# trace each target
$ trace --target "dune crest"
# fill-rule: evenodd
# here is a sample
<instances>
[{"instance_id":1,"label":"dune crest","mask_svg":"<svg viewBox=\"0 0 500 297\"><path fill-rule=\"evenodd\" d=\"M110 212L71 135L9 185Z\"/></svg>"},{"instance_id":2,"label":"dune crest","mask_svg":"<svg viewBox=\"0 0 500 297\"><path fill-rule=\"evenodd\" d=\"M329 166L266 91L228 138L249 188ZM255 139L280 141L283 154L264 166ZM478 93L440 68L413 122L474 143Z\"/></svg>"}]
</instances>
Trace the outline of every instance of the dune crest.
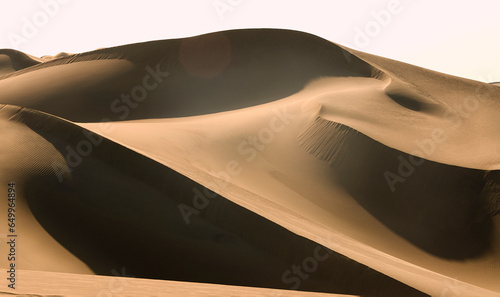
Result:
<instances>
[{"instance_id":1,"label":"dune crest","mask_svg":"<svg viewBox=\"0 0 500 297\"><path fill-rule=\"evenodd\" d=\"M4 76L29 67L39 64L40 60L36 58L16 50L8 49L0 49L0 77Z\"/></svg>"}]
</instances>

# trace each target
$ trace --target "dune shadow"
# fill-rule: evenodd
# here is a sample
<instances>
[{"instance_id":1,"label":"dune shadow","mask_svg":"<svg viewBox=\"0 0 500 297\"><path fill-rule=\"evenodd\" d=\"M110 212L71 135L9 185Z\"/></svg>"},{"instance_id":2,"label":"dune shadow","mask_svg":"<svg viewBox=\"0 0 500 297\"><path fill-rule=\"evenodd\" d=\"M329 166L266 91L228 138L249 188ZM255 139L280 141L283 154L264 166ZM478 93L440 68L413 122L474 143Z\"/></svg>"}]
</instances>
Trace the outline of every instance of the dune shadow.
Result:
<instances>
[{"instance_id":1,"label":"dune shadow","mask_svg":"<svg viewBox=\"0 0 500 297\"><path fill-rule=\"evenodd\" d=\"M492 184L497 173L443 164L420 158L386 146L347 126L318 117L313 123L305 129L299 137L299 141L306 150L320 159L329 162L336 176L344 188L371 214L396 233L420 248L434 255L447 259L462 260L481 256L490 250L493 231L492 217L498 209L498 184Z\"/></svg>"},{"instance_id":2,"label":"dune shadow","mask_svg":"<svg viewBox=\"0 0 500 297\"><path fill-rule=\"evenodd\" d=\"M425 294L298 235L206 189L201 185L169 168L104 138L98 146L93 147L92 152L59 181L55 172L43 172L30 176L24 185L27 202L37 220L58 242L84 262L97 274L108 275L125 268L128 275L136 277L261 287L337 293L367 296L425 296ZM25 109L16 118L48 141L65 157L68 153L68 147L76 148L78 144L89 139L82 128L54 117ZM180 204L193 206L193 196L197 193L211 197L208 205L190 218L188 225L178 208ZM321 258L314 269L302 270L303 278L293 272L293 266L300 266L320 252Z\"/></svg>"}]
</instances>

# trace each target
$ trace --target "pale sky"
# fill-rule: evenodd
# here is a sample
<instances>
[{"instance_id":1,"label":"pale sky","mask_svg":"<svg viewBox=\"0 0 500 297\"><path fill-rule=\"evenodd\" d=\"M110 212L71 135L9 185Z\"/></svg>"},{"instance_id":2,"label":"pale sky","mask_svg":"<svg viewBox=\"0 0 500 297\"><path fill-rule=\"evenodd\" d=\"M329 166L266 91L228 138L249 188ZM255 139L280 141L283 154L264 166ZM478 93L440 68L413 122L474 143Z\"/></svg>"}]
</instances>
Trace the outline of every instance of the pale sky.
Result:
<instances>
[{"instance_id":1,"label":"pale sky","mask_svg":"<svg viewBox=\"0 0 500 297\"><path fill-rule=\"evenodd\" d=\"M455 1L407 0L309 0L305 1L285 0L147 0L136 1L116 0L8 0L1 0L2 6L0 13L0 48L14 48L35 56L54 55L61 51L75 53L88 51L98 48L147 41L191 36L209 32L241 28L284 28L305 31L352 48L406 62L442 72L486 82L500 81L500 0Z\"/></svg>"}]
</instances>

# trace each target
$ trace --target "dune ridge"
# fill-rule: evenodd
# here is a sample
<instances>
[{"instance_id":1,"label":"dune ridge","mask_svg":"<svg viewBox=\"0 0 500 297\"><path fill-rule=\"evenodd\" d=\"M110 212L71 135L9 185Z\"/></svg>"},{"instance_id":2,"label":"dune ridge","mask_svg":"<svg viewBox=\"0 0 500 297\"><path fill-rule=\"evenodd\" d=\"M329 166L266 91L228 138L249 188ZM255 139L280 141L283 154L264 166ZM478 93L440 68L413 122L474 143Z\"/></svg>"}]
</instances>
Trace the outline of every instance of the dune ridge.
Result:
<instances>
[{"instance_id":1,"label":"dune ridge","mask_svg":"<svg viewBox=\"0 0 500 297\"><path fill-rule=\"evenodd\" d=\"M130 94L132 87L142 85L146 66L170 73L169 77L155 89L148 92L147 99L136 107L126 120L153 118L192 116L231 110L248 107L269 102L289 96L299 91L310 81L320 76L370 76L372 71L370 66L353 56L346 60L344 50L327 41L302 32L274 30L247 29L213 33L189 38L155 41L102 49L49 61L3 77L0 81L0 87L5 90L0 96L1 102L29 107L74 121L83 122L100 122L104 117L116 121L121 120L110 107L113 101L120 98L121 94ZM59 78L50 73L52 78L64 81L63 77L71 75L78 79L74 72L84 74L90 70L84 67L91 62L100 63L117 61L131 65L131 69L117 71L116 76L103 78L103 84L80 87L67 92L62 89L55 91L47 98L46 94L52 91L49 81L39 86L33 85L30 90L17 89L11 94L8 90L19 81L26 79L48 80L40 76L52 69L65 69L68 64L75 70ZM209 67L213 64L217 66L221 63L226 65L218 74L212 77L204 77L196 74L197 68ZM230 59L228 65L222 56L207 66L205 60L209 60L216 56L220 45L224 40L230 43L230 50L227 54ZM61 96L73 97L73 106L69 106L62 101ZM71 82L79 86L86 86L88 81ZM193 61L194 66L187 67L183 61ZM331 64L325 63L321 58L327 59Z\"/></svg>"},{"instance_id":2,"label":"dune ridge","mask_svg":"<svg viewBox=\"0 0 500 297\"><path fill-rule=\"evenodd\" d=\"M328 163L337 172L340 181L357 200L379 219L401 235L428 252L447 258L456 259L463 259L480 256L491 248L490 243L493 230L491 217L498 213L499 196L498 185L493 179L499 171L476 170L441 164L430 161L389 148L350 127L318 117L297 138L307 152ZM410 221L403 218L413 217Z\"/></svg>"},{"instance_id":3,"label":"dune ridge","mask_svg":"<svg viewBox=\"0 0 500 297\"><path fill-rule=\"evenodd\" d=\"M36 58L19 51L11 49L0 49L0 79L5 76L5 77L11 74L22 70L39 64L40 60Z\"/></svg>"},{"instance_id":4,"label":"dune ridge","mask_svg":"<svg viewBox=\"0 0 500 297\"><path fill-rule=\"evenodd\" d=\"M99 60L116 59L126 59L127 56L113 52L103 52L101 50L94 52L88 52L80 54L73 54L68 56L56 57L56 58L41 62L37 61L33 61L33 63L25 63L23 67L16 69L13 71L0 76L0 79L5 79L17 76L34 71L45 68L80 62L89 61ZM17 58L12 60L18 62L23 60ZM26 60L29 62L30 60Z\"/></svg>"},{"instance_id":5,"label":"dune ridge","mask_svg":"<svg viewBox=\"0 0 500 297\"><path fill-rule=\"evenodd\" d=\"M491 278L496 272L486 269L486 263L498 263L494 253L489 252L476 259L470 259L464 263L443 260L438 257L430 257L415 248L398 241L398 237L377 226L377 222L367 220L366 213L352 205L346 208L343 192L331 187L337 184L338 174L313 157L308 157L304 149L298 145L297 136L317 115L317 108L304 110L300 101L292 98L230 113L184 119L167 119L132 121L115 124L115 129L106 135L115 141L171 167L239 204L292 230L296 233L321 243L348 256L399 279L403 279L403 271L416 269L415 274L428 276L426 280L420 283L418 278L410 277L403 281L431 294L439 294L442 285L455 281L445 279L452 276L459 278L462 290L471 296L496 296L490 291L481 291L482 286L495 290L495 284ZM238 160L242 166L246 155L234 156L239 141L245 142L247 135L257 135L260 127L266 127L275 115L273 111L282 110L297 116L287 130L263 150L262 161L256 159L250 164L245 165L245 174L231 178L231 185L222 188L214 179L221 165ZM356 238L357 244L343 243L352 241L345 236L340 236L337 231L353 235L357 230L372 230L374 238ZM352 247L360 243L380 249L376 252L365 246L359 246L363 251L354 252ZM100 132L98 124L89 123L80 125L93 131ZM191 153L203 150L205 158L199 155L193 161ZM346 216L349 224L344 226L342 220L333 219ZM208 167L204 162L219 163L217 167ZM308 200L314 204L314 209L303 203ZM247 131L236 136L233 131ZM277 188L273 193L264 189ZM280 151L281 147L288 147L286 152ZM357 218L365 218L362 222L355 222ZM493 245L498 247L498 235ZM263 160L274 160L269 165ZM133 131L142 131L139 136ZM309 220L309 216L315 217L314 221ZM406 218L410 222L415 216ZM387 245L383 243L382 239L387 240ZM263 178L256 179L257 174ZM170 150L171 145L177 148ZM310 170L313 164L316 169ZM323 215L325 209L328 213Z\"/></svg>"},{"instance_id":6,"label":"dune ridge","mask_svg":"<svg viewBox=\"0 0 500 297\"><path fill-rule=\"evenodd\" d=\"M166 167L104 138L101 143L77 166L63 176L63 182L59 183L56 168L60 171L59 165L48 174L46 168L43 172L32 172L25 182L17 184L25 189L25 197L35 217L49 233L63 246L85 262L97 274L108 275L118 267L126 267L130 274L144 278L163 279L287 289L294 284L288 279L283 280L283 273L318 249L318 244L299 236L219 195L207 190L201 185ZM300 290L349 294L356 294L424 296L424 294L319 245L330 255L306 282L301 283ZM89 139L89 132L70 122L44 113L23 108L13 116L11 120L24 124L43 137L65 156L69 145L75 147L84 140ZM178 209L179 204L191 205L193 197L197 192L210 197L211 201L206 211L192 218L190 224L186 224ZM374 283L368 287L359 285L363 283ZM99 251L93 248L97 242L100 247ZM120 180L126 180L128 185L124 185ZM92 172L99 172L99 176L94 176ZM91 134L96 140L99 135Z\"/></svg>"}]
</instances>

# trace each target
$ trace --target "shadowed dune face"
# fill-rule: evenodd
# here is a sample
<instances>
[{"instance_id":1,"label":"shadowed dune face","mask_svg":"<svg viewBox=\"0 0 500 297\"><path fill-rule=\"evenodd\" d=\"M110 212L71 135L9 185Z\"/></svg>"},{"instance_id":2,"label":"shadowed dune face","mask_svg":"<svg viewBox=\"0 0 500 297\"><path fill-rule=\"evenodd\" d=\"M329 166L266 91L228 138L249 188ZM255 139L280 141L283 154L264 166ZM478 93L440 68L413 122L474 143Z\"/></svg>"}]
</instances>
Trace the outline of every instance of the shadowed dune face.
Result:
<instances>
[{"instance_id":1,"label":"shadowed dune face","mask_svg":"<svg viewBox=\"0 0 500 297\"><path fill-rule=\"evenodd\" d=\"M348 190L357 201L379 220L397 233L429 253L445 258L461 260L478 257L490 250L490 242L493 235L492 216L498 213L499 197L498 171L486 171L459 167L437 163L395 150L380 143L347 126L317 117L299 136L299 141L306 151L329 163L334 171L335 178Z\"/></svg>"},{"instance_id":2,"label":"shadowed dune face","mask_svg":"<svg viewBox=\"0 0 500 297\"><path fill-rule=\"evenodd\" d=\"M453 98L437 90L437 86L420 89L408 77L405 81L389 70L375 74L373 78L323 79L313 83L308 88L314 89L323 88L324 92L304 105L316 109L313 120L305 126L298 139L307 152L331 164L334 182L338 180L361 205L388 227L417 246L434 255L449 259L462 260L479 257L491 251L491 242L498 230L494 230L491 217L498 213L499 193L496 178L498 170L480 170L498 167L497 137L493 137L499 126L494 123L498 120L493 114L498 111L497 93L490 86L482 85L466 91L464 96ZM456 114L461 105L474 107L460 117L450 116ZM386 68L401 66L396 63L387 63Z\"/></svg>"},{"instance_id":3,"label":"shadowed dune face","mask_svg":"<svg viewBox=\"0 0 500 297\"><path fill-rule=\"evenodd\" d=\"M349 259L295 234L274 223L219 196L186 177L143 156L105 139L101 139L102 143L72 171L65 173L61 184L57 172L66 164L58 164L43 174L32 173L20 186L24 188L27 201L35 217L51 235L98 274L111 275L113 271L125 267L128 274L137 277L289 289L297 282L283 273L312 255L319 252L324 259L314 272L300 286L300 290L316 291L373 296L426 296L421 293ZM26 125L44 138L64 155L68 145L74 147L87 137L78 126L35 112L24 110L15 115L15 120ZM211 202L206 210L186 224L178 208L181 203L190 204L196 192L211 197Z\"/></svg>"}]
</instances>

